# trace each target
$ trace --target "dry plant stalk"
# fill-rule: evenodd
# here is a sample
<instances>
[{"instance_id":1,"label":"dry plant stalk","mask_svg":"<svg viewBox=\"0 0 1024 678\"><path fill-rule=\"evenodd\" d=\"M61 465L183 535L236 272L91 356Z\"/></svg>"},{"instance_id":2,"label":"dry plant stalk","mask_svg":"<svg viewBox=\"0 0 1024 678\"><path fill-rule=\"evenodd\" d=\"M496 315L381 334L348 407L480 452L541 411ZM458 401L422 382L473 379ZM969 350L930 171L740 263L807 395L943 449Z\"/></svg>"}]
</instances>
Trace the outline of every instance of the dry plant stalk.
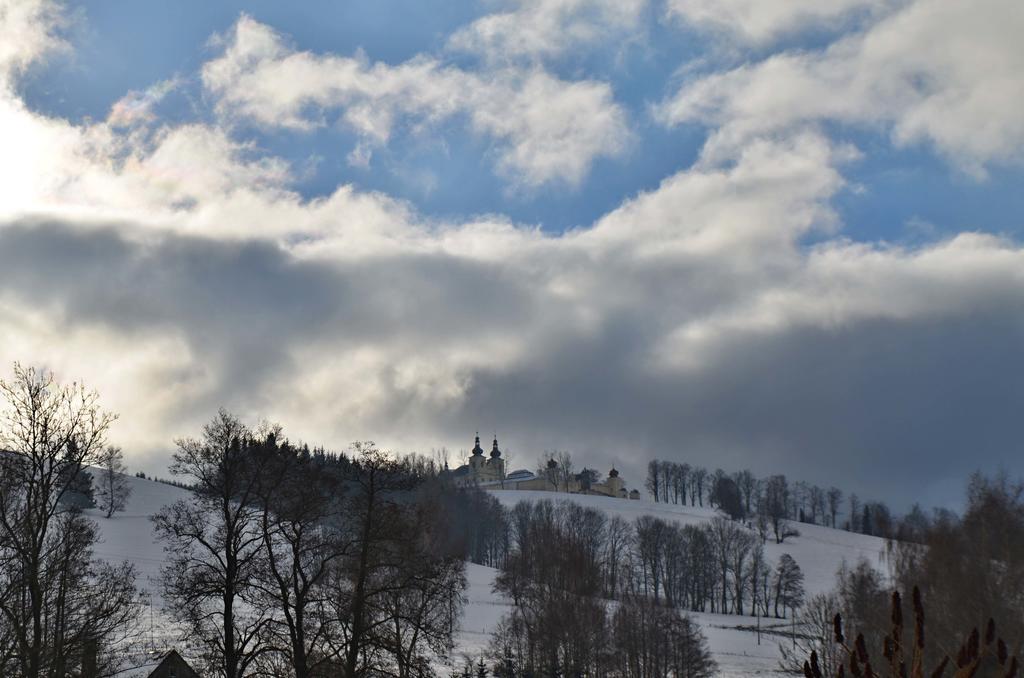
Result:
<instances>
[{"instance_id":1,"label":"dry plant stalk","mask_svg":"<svg viewBox=\"0 0 1024 678\"><path fill-rule=\"evenodd\" d=\"M885 673L879 673L872 667L871 658L866 646L863 634L858 634L852 647L846 643L840 614L836 614L833 623L834 641L845 651L847 660L836 668L837 678L845 678L847 664L850 674L856 678L924 678L925 616L920 591L916 586L913 591L914 625L914 643L908 667L905 652L902 601L899 591L892 593L891 630L883 642L883 657L888 668ZM986 657L992 657L1002 669L1004 678L1016 678L1019 664L1017 656L1009 656L1004 640L996 636L995 621L989 618L983 639L977 628L973 629L959 649L955 660L947 653L929 675L932 678L942 678L952 661L955 668L952 678L973 678ZM803 670L805 678L824 678L816 652L812 651L809 661L804 662Z\"/></svg>"}]
</instances>

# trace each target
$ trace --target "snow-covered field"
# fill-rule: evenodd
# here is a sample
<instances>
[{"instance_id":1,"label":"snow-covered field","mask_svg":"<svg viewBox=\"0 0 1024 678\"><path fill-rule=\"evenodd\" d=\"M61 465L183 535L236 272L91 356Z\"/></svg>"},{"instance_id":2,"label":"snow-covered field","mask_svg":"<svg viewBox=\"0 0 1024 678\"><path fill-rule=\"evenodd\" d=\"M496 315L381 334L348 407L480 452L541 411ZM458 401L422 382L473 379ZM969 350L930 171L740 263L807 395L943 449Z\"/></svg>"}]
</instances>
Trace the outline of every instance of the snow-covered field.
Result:
<instances>
[{"instance_id":1,"label":"snow-covered field","mask_svg":"<svg viewBox=\"0 0 1024 678\"><path fill-rule=\"evenodd\" d=\"M862 557L881 568L885 543L883 539L812 525L799 524L800 535L777 546L772 539L765 545L766 559L773 564L784 552L792 555L805 573L805 587L809 595L830 590L834 585L836 572L844 561L853 564ZM723 676L733 677L777 674L779 656L778 643L787 639L770 631L788 632L788 622L761 618L760 645L755 629L758 623L756 617L695 613L692 617L704 630ZM499 491L491 492L508 508L523 500L567 500L603 511L610 516L618 515L629 521L643 515L650 515L683 524L702 524L719 514L713 509L585 495L571 495L537 491ZM490 590L496 570L471 564L468 569L469 588L467 604L459 637L460 652L477 657L488 644L490 635L500 619L509 609L507 603Z\"/></svg>"},{"instance_id":2,"label":"snow-covered field","mask_svg":"<svg viewBox=\"0 0 1024 678\"><path fill-rule=\"evenodd\" d=\"M163 506L183 497L187 491L161 483L132 477L130 481L133 492L126 511L106 520L99 511L88 511L100 526L102 540L95 550L97 555L111 561L128 560L136 565L139 575L139 585L150 593L153 609L144 610L147 643L158 649L173 645L173 635L161 621L160 602L154 581L164 560L161 546L154 541L149 517ZM808 595L829 590L833 587L835 573L843 561L853 563L862 557L879 566L885 547L882 539L811 525L800 524L801 535L779 546L770 541L766 546L766 559L774 563L783 552L791 554L803 570ZM761 639L751 630L757 623L756 618L727 615L695 614L694 619L702 626L724 676L772 675L776 672L779 655L777 643L786 641L784 637L771 634L772 626L785 633L786 622L761 619ZM507 602L491 591L495 570L470 563L467 570L469 586L465 611L458 637L458 656L477 658L489 642L490 635L500 619L509 609ZM709 521L716 514L714 510L594 496L522 491L494 491L493 495L509 508L519 501L545 499L568 500L631 520L645 514L680 523L698 524Z\"/></svg>"}]
</instances>

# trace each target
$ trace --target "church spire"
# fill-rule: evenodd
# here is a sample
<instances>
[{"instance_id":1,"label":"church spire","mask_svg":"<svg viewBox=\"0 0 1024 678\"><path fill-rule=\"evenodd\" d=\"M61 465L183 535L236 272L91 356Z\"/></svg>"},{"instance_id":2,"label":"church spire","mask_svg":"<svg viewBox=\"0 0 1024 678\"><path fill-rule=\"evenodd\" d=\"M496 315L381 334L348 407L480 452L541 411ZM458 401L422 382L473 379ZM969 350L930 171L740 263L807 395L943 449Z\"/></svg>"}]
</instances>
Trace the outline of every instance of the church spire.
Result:
<instances>
[{"instance_id":1,"label":"church spire","mask_svg":"<svg viewBox=\"0 0 1024 678\"><path fill-rule=\"evenodd\" d=\"M480 444L480 439L478 431L475 438L475 444L471 454L474 456L483 456L483 450Z\"/></svg>"},{"instance_id":2,"label":"church spire","mask_svg":"<svg viewBox=\"0 0 1024 678\"><path fill-rule=\"evenodd\" d=\"M499 451L498 443L496 435L495 435L492 448L490 455L492 459L500 458L501 454L500 449Z\"/></svg>"}]
</instances>

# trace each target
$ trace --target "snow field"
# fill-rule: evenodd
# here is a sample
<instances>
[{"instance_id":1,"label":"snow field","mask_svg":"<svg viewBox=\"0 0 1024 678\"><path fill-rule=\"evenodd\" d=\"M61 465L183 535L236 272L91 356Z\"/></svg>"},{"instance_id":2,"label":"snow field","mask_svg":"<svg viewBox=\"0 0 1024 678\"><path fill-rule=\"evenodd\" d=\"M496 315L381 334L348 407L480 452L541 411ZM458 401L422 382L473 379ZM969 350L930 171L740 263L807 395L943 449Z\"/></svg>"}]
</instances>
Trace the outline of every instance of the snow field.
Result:
<instances>
[{"instance_id":1,"label":"snow field","mask_svg":"<svg viewBox=\"0 0 1024 678\"><path fill-rule=\"evenodd\" d=\"M156 582L164 557L162 546L155 541L150 517L162 507L186 496L187 490L151 480L131 477L132 494L125 511L107 520L99 510L86 511L99 524L101 539L95 550L97 556L112 562L127 560L137 567L139 588L144 590L143 601L151 601L142 621L146 634L146 643L158 651L175 645L175 631L162 611L163 604L157 591ZM833 588L836 572L844 561L852 564L862 557L882 569L885 544L883 539L812 525L799 524L800 535L779 546L770 539L765 546L766 558L773 565L784 552L792 555L803 570L808 596ZM762 618L760 645L753 629L759 621L752 617L696 613L691 615L700 625L719 664L722 676L778 675L779 642L785 642L789 622ZM499 621L510 609L508 602L491 590L497 570L468 563L466 603L457 638L457 649L452 660L461 663L463 657L478 658L488 645L491 636ZM604 511L609 517L617 515L630 522L643 515L650 515L678 523L699 525L709 521L718 513L713 509L585 495L573 495L534 491L495 491L491 493L505 506L510 508L520 501L563 500Z\"/></svg>"}]
</instances>

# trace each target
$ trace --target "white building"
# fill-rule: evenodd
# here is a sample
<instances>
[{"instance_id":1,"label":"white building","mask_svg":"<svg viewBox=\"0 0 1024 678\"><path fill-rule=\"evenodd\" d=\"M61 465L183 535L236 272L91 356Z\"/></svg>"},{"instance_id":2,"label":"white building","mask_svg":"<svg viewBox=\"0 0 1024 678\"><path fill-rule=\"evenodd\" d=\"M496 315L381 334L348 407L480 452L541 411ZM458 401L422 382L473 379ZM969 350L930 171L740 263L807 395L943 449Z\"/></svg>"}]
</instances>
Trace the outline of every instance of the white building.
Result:
<instances>
[{"instance_id":1,"label":"white building","mask_svg":"<svg viewBox=\"0 0 1024 678\"><path fill-rule=\"evenodd\" d=\"M453 470L450 474L458 485L480 485L492 490L524 490L562 492L581 494L598 495L639 500L641 495L636 489L628 491L616 468L612 468L603 482L593 482L590 471L565 476L554 459L549 460L545 468L536 473L523 469L506 474L496 436L489 457L485 458L478 434L468 463Z\"/></svg>"},{"instance_id":2,"label":"white building","mask_svg":"<svg viewBox=\"0 0 1024 678\"><path fill-rule=\"evenodd\" d=\"M450 471L456 482L461 485L500 482L505 478L504 460L502 460L497 438L495 436L489 458L485 458L484 451L481 447L478 433L468 463Z\"/></svg>"}]
</instances>

